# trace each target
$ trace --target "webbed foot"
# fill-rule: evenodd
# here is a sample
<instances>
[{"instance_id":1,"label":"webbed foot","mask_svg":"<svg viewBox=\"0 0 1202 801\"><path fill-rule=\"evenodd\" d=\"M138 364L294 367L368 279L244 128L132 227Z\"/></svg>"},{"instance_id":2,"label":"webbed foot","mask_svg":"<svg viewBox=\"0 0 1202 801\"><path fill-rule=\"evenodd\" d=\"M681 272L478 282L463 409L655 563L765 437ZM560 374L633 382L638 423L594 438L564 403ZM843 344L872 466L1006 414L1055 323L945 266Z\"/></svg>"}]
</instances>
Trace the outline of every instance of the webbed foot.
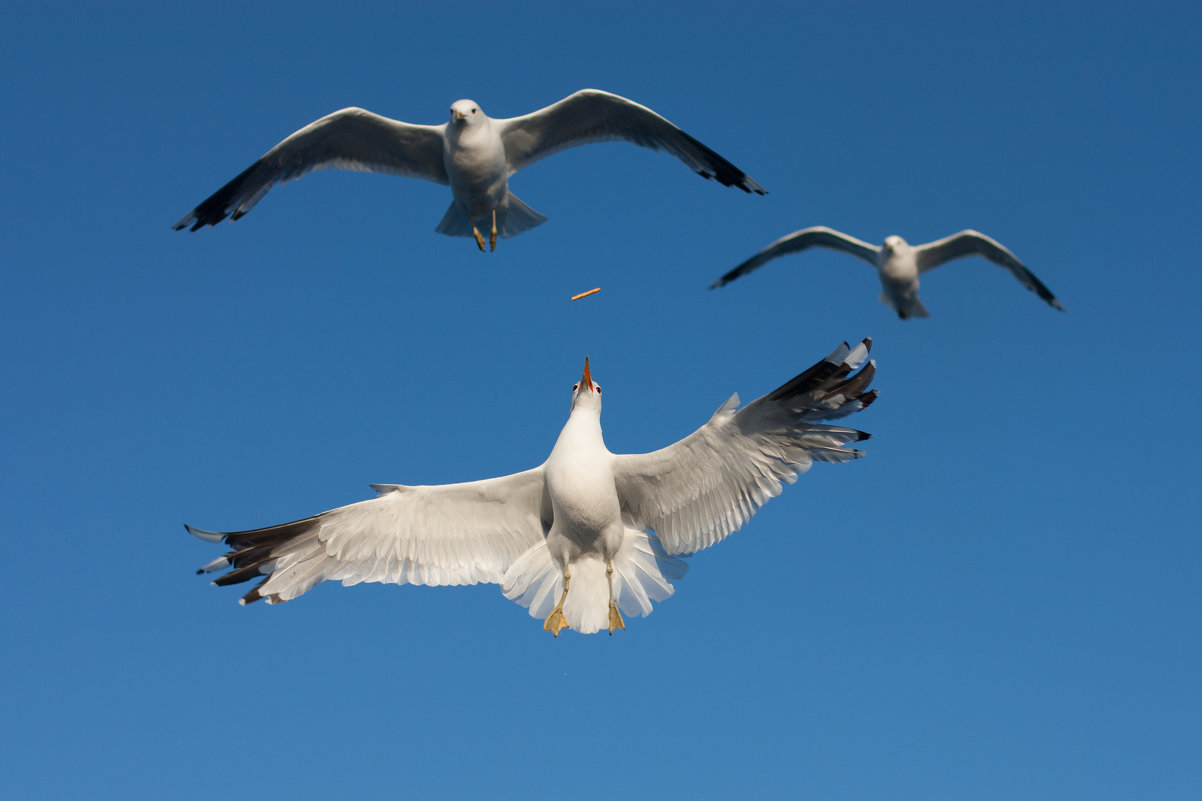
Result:
<instances>
[{"instance_id":1,"label":"webbed foot","mask_svg":"<svg viewBox=\"0 0 1202 801\"><path fill-rule=\"evenodd\" d=\"M625 629L624 621L615 603L611 600L609 603L609 633L611 636L616 629Z\"/></svg>"},{"instance_id":2,"label":"webbed foot","mask_svg":"<svg viewBox=\"0 0 1202 801\"><path fill-rule=\"evenodd\" d=\"M561 607L557 606L548 616L544 623L544 631L550 631L556 639L560 631L565 628L571 628L565 618Z\"/></svg>"}]
</instances>

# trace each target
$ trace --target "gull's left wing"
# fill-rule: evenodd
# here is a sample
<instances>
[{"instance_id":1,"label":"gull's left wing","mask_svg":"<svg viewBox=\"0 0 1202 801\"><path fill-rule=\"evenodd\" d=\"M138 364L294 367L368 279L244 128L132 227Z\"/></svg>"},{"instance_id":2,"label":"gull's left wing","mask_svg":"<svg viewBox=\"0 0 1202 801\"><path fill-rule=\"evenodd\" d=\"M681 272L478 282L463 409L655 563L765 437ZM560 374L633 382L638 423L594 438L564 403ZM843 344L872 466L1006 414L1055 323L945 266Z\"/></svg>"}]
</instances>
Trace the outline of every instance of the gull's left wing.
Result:
<instances>
[{"instance_id":1,"label":"gull's left wing","mask_svg":"<svg viewBox=\"0 0 1202 801\"><path fill-rule=\"evenodd\" d=\"M437 586L500 582L509 566L528 549L543 541L552 519L542 466L517 474L474 482L429 486L372 485L379 497L328 511L306 519L261 529L229 533L209 532L187 525L189 532L204 540L229 544L232 552L202 567L199 572L229 571L213 582L220 586L263 578L240 602L246 603L265 598L270 603L292 600L324 580L340 580L345 585L368 582Z\"/></svg>"},{"instance_id":2,"label":"gull's left wing","mask_svg":"<svg viewBox=\"0 0 1202 801\"><path fill-rule=\"evenodd\" d=\"M864 408L875 400L878 391L867 389L876 371L873 361L854 373L865 362L872 342L867 338L853 350L845 342L829 356L773 392L738 409L738 394L732 396L701 429L672 445L652 453L614 456L614 473L625 525L644 530L654 530L668 554L689 554L711 546L741 527L768 499L780 493L782 482L791 483L814 462L845 462L862 456L862 452L846 445L869 437L865 432L816 422L837 419Z\"/></svg>"},{"instance_id":3,"label":"gull's left wing","mask_svg":"<svg viewBox=\"0 0 1202 801\"><path fill-rule=\"evenodd\" d=\"M549 155L574 146L605 141L624 140L640 146L669 152L703 177L717 179L721 184L764 195L766 190L729 161L652 110L620 96L599 90L585 89L538 111L519 117L493 120L499 129L505 148L510 175Z\"/></svg>"},{"instance_id":4,"label":"gull's left wing","mask_svg":"<svg viewBox=\"0 0 1202 801\"><path fill-rule=\"evenodd\" d=\"M979 255L1005 268L1022 284L1056 309L1065 310L1062 304L1044 284L1010 251L995 240L977 231L968 229L917 248L917 264L920 275L949 261L963 256Z\"/></svg>"}]
</instances>

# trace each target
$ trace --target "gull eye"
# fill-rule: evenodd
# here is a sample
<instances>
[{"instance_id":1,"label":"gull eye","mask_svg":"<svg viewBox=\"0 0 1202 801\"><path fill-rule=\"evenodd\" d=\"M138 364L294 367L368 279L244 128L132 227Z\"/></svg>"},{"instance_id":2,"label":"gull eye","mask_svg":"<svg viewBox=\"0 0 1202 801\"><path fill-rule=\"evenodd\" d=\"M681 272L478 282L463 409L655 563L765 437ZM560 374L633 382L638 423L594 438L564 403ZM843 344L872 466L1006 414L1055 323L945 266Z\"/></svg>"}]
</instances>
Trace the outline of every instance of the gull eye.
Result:
<instances>
[{"instance_id":1,"label":"gull eye","mask_svg":"<svg viewBox=\"0 0 1202 801\"><path fill-rule=\"evenodd\" d=\"M472 108L470 112L474 114L477 113L477 109L476 108Z\"/></svg>"},{"instance_id":2,"label":"gull eye","mask_svg":"<svg viewBox=\"0 0 1202 801\"><path fill-rule=\"evenodd\" d=\"M577 391L580 387L580 383L577 383L572 386L573 391Z\"/></svg>"},{"instance_id":3,"label":"gull eye","mask_svg":"<svg viewBox=\"0 0 1202 801\"><path fill-rule=\"evenodd\" d=\"M601 386L599 385L594 384L597 394L600 395L602 390L601 391Z\"/></svg>"}]
</instances>

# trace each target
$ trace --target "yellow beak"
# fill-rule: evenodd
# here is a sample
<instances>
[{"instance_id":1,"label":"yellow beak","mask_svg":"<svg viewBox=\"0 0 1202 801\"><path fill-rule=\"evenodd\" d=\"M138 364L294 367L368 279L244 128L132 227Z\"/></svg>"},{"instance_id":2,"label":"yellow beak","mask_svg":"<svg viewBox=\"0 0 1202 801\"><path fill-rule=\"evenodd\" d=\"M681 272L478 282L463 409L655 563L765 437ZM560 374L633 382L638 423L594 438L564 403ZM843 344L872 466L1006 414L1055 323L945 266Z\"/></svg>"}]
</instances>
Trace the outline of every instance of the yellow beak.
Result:
<instances>
[{"instance_id":1,"label":"yellow beak","mask_svg":"<svg viewBox=\"0 0 1202 801\"><path fill-rule=\"evenodd\" d=\"M456 111L455 113L455 117L457 120L461 120L466 118L466 116L463 112Z\"/></svg>"}]
</instances>

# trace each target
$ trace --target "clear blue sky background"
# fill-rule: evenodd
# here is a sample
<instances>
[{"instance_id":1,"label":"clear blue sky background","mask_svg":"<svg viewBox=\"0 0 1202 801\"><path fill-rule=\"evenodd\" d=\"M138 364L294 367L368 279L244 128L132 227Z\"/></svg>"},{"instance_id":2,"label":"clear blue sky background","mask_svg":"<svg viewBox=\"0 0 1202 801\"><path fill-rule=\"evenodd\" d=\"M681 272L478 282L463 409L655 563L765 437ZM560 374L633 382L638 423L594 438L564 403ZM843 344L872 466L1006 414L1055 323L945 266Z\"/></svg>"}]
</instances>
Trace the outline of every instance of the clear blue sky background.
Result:
<instances>
[{"instance_id":1,"label":"clear blue sky background","mask_svg":"<svg viewBox=\"0 0 1202 801\"><path fill-rule=\"evenodd\" d=\"M100 9L10 1L0 12L4 169L0 333L6 568L1 740L6 798L445 798L1196 799L1202 785L1199 478L1199 26L1198 4L879 5L874 3L572 4L539 13L526 4L116 4ZM697 556L674 597L614 637L551 636L496 589L323 585L293 604L245 608L192 572L221 551L184 534L183 522L224 530L278 523L369 497L368 482L441 483L512 473L543 461L561 426L586 353L606 391L605 430L612 451L649 451L690 433L734 390L750 401L849 339L874 336L881 400L853 423L876 434L858 463L818 466L719 547ZM451 100L470 96L494 117L524 114L586 86L611 90L653 107L745 169L772 192L757 198L699 179L672 158L618 143L580 148L536 164L511 187L550 222L487 253L432 232L450 199L446 187L380 176L325 171L275 190L244 220L193 234L171 232L171 223L295 128L349 104L412 122L442 123ZM719 292L709 282L780 235L818 223L876 242L893 233L919 243L973 226L1009 245L1069 308L1059 314L986 261L960 261L929 276L922 289L931 319L902 322L878 302L875 275L852 258L820 251L779 261ZM599 285L602 293L575 304L568 296Z\"/></svg>"}]
</instances>

